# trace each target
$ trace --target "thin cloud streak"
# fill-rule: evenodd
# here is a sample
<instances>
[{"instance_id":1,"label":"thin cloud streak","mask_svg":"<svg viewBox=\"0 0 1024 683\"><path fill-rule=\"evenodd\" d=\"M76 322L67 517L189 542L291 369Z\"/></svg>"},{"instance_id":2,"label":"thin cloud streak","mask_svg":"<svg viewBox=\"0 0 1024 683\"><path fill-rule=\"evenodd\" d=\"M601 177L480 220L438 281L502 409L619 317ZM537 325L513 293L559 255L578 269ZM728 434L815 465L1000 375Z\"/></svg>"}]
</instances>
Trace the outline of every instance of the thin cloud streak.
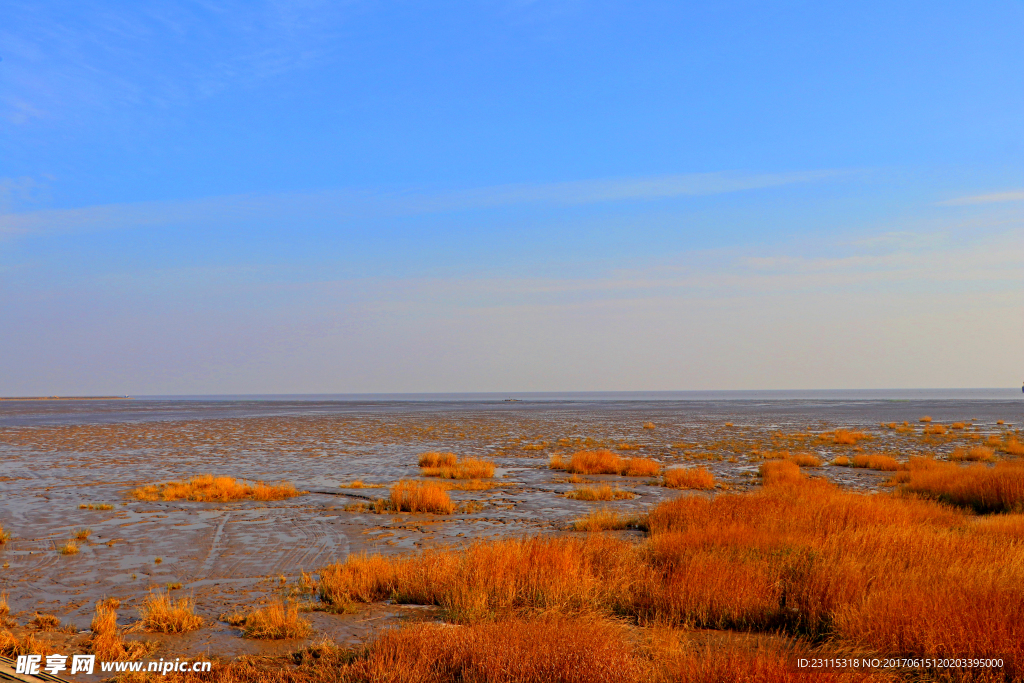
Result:
<instances>
[{"instance_id":1,"label":"thin cloud streak","mask_svg":"<svg viewBox=\"0 0 1024 683\"><path fill-rule=\"evenodd\" d=\"M443 193L379 193L348 191L262 195L237 195L200 199L142 202L0 214L0 236L14 237L33 234L139 228L186 223L209 225L246 219L280 219L339 220L421 214L533 204L557 206L571 206L624 201L650 201L687 196L703 196L823 181L837 176L842 172L824 170L782 174L702 173L642 178L607 179L541 184L514 184Z\"/></svg>"},{"instance_id":2,"label":"thin cloud streak","mask_svg":"<svg viewBox=\"0 0 1024 683\"><path fill-rule=\"evenodd\" d=\"M937 204L941 206L956 206L986 204L1019 201L1024 201L1024 190L1019 190L988 194L962 197L943 201Z\"/></svg>"}]
</instances>

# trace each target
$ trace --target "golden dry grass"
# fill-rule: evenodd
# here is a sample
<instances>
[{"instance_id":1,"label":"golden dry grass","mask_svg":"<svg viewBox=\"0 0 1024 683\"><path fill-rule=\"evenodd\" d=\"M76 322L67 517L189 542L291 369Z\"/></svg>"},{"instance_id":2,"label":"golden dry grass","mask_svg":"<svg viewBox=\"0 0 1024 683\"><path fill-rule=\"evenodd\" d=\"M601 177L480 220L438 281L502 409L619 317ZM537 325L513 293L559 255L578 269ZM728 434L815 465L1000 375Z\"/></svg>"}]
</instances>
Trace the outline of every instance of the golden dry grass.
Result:
<instances>
[{"instance_id":1,"label":"golden dry grass","mask_svg":"<svg viewBox=\"0 0 1024 683\"><path fill-rule=\"evenodd\" d=\"M125 640L122 631L117 625L117 614L116 610L119 603L115 598L97 601L95 614L91 623L92 634L88 646L90 651L96 655L99 660L120 661L137 658L152 649L145 643Z\"/></svg>"},{"instance_id":2,"label":"golden dry grass","mask_svg":"<svg viewBox=\"0 0 1024 683\"><path fill-rule=\"evenodd\" d=\"M63 545L58 547L58 552L62 555L72 555L77 554L80 550L77 543L73 540L69 540Z\"/></svg>"},{"instance_id":3,"label":"golden dry grass","mask_svg":"<svg viewBox=\"0 0 1024 683\"><path fill-rule=\"evenodd\" d=\"M932 422L932 417L928 416L922 416L919 421L924 423L928 423Z\"/></svg>"},{"instance_id":4,"label":"golden dry grass","mask_svg":"<svg viewBox=\"0 0 1024 683\"><path fill-rule=\"evenodd\" d=\"M648 421L643 424L643 428L646 429L656 429L656 425L652 422Z\"/></svg>"},{"instance_id":5,"label":"golden dry grass","mask_svg":"<svg viewBox=\"0 0 1024 683\"><path fill-rule=\"evenodd\" d=\"M1010 664L1005 679L1016 680L1024 655L1024 548L1012 536L975 525L969 515L932 501L883 494L865 495L845 492L824 481L811 479L766 487L753 494L722 494L711 500L687 495L656 507L648 516L649 540L636 544L594 533L582 538L549 537L480 541L461 549L443 548L399 557L359 556L321 570L317 586L320 597L331 606L384 599L440 606L447 618L467 625L540 612L573 615L620 615L643 625L666 625L788 634L813 640L828 638L835 647L881 655L954 656L964 652L1003 656Z\"/></svg>"},{"instance_id":6,"label":"golden dry grass","mask_svg":"<svg viewBox=\"0 0 1024 683\"><path fill-rule=\"evenodd\" d=\"M838 445L856 445L859 441L872 438L867 433L860 431L844 429L835 429L832 433L821 435L825 440L829 440Z\"/></svg>"},{"instance_id":7,"label":"golden dry grass","mask_svg":"<svg viewBox=\"0 0 1024 683\"><path fill-rule=\"evenodd\" d=\"M625 529L635 524L637 520L610 509L602 507L592 511L583 517L575 519L570 527L576 531L598 532L608 530L620 530Z\"/></svg>"},{"instance_id":8,"label":"golden dry grass","mask_svg":"<svg viewBox=\"0 0 1024 683\"><path fill-rule=\"evenodd\" d=\"M449 452L432 452L421 453L418 459L419 467L428 467L432 468L443 467L449 467L454 466L458 459L455 453Z\"/></svg>"},{"instance_id":9,"label":"golden dry grass","mask_svg":"<svg viewBox=\"0 0 1024 683\"><path fill-rule=\"evenodd\" d=\"M274 485L267 485L261 481L251 484L227 476L216 477L208 474L192 477L187 482L175 481L133 489L128 495L138 500L149 501L162 501L185 500L203 502L215 501L222 502L244 500L269 501L281 500L301 495L292 484L285 482Z\"/></svg>"},{"instance_id":10,"label":"golden dry grass","mask_svg":"<svg viewBox=\"0 0 1024 683\"><path fill-rule=\"evenodd\" d=\"M10 614L10 609L8 601L8 595L6 591L0 593L0 624L5 623Z\"/></svg>"},{"instance_id":11,"label":"golden dry grass","mask_svg":"<svg viewBox=\"0 0 1024 683\"><path fill-rule=\"evenodd\" d=\"M707 469L703 467L696 468L671 468L666 470L664 474L664 485L670 488L699 490L709 490L715 488L715 480L713 474Z\"/></svg>"},{"instance_id":12,"label":"golden dry grass","mask_svg":"<svg viewBox=\"0 0 1024 683\"><path fill-rule=\"evenodd\" d=\"M360 489L369 489L384 488L384 484L370 484L366 483L361 480L354 480L347 484L340 485L339 488Z\"/></svg>"},{"instance_id":13,"label":"golden dry grass","mask_svg":"<svg viewBox=\"0 0 1024 683\"><path fill-rule=\"evenodd\" d=\"M833 465L846 467L851 466L851 459L847 456L837 456L832 462Z\"/></svg>"},{"instance_id":14,"label":"golden dry grass","mask_svg":"<svg viewBox=\"0 0 1024 683\"><path fill-rule=\"evenodd\" d=\"M1024 444L1020 443L1016 436L1011 436L1006 441L1001 448L1002 451L1009 455L1018 456L1024 455Z\"/></svg>"},{"instance_id":15,"label":"golden dry grass","mask_svg":"<svg viewBox=\"0 0 1024 683\"><path fill-rule=\"evenodd\" d=\"M789 460L776 460L764 463L759 468L759 474L765 486L770 486L801 481L804 477L798 465Z\"/></svg>"},{"instance_id":16,"label":"golden dry grass","mask_svg":"<svg viewBox=\"0 0 1024 683\"><path fill-rule=\"evenodd\" d=\"M29 627L41 631L55 631L59 629L61 625L60 618L55 615L47 614L43 614L36 612L34 616L29 623Z\"/></svg>"},{"instance_id":17,"label":"golden dry grass","mask_svg":"<svg viewBox=\"0 0 1024 683\"><path fill-rule=\"evenodd\" d=\"M796 453L791 456L791 461L801 467L819 467L822 465L822 461L817 457L809 453Z\"/></svg>"},{"instance_id":18,"label":"golden dry grass","mask_svg":"<svg viewBox=\"0 0 1024 683\"><path fill-rule=\"evenodd\" d=\"M449 463L436 466L421 466L421 472L424 476L437 477L448 479L480 479L493 477L495 466L494 462L473 458L466 458Z\"/></svg>"},{"instance_id":19,"label":"golden dry grass","mask_svg":"<svg viewBox=\"0 0 1024 683\"><path fill-rule=\"evenodd\" d=\"M298 605L278 600L245 616L241 624L244 637L255 639L286 639L307 637L312 631L309 621L300 616Z\"/></svg>"},{"instance_id":20,"label":"golden dry grass","mask_svg":"<svg viewBox=\"0 0 1024 683\"><path fill-rule=\"evenodd\" d=\"M403 480L391 486L390 491L390 506L395 511L416 513L429 512L440 514L451 514L455 509L455 505L443 487L435 483L410 480Z\"/></svg>"},{"instance_id":21,"label":"golden dry grass","mask_svg":"<svg viewBox=\"0 0 1024 683\"><path fill-rule=\"evenodd\" d=\"M938 424L929 424L923 428L923 433L927 435L945 435L948 431L948 427L944 425Z\"/></svg>"},{"instance_id":22,"label":"golden dry grass","mask_svg":"<svg viewBox=\"0 0 1024 683\"><path fill-rule=\"evenodd\" d=\"M595 486L582 486L564 495L568 498L585 501L609 501L635 498L634 493L617 488L613 488L607 484Z\"/></svg>"},{"instance_id":23,"label":"golden dry grass","mask_svg":"<svg viewBox=\"0 0 1024 683\"><path fill-rule=\"evenodd\" d=\"M8 531L5 531L1 523L0 525L0 546L4 545L12 538L12 534Z\"/></svg>"},{"instance_id":24,"label":"golden dry grass","mask_svg":"<svg viewBox=\"0 0 1024 683\"><path fill-rule=\"evenodd\" d=\"M192 631L201 627L203 623L202 618L195 614L195 604L193 599L186 596L174 601L169 592L154 591L148 595L139 609L143 628L148 631L166 633L183 633Z\"/></svg>"},{"instance_id":25,"label":"golden dry grass","mask_svg":"<svg viewBox=\"0 0 1024 683\"><path fill-rule=\"evenodd\" d=\"M1024 463L1000 462L993 467L985 464L976 464L964 467L953 463L934 462L928 467L916 467L900 473L895 480L903 485L903 491L931 498L954 505L972 509L980 513L1017 512L1024 510Z\"/></svg>"},{"instance_id":26,"label":"golden dry grass","mask_svg":"<svg viewBox=\"0 0 1024 683\"><path fill-rule=\"evenodd\" d=\"M995 459L995 450L986 446L975 446L970 448L957 447L949 454L949 460L954 461L993 462Z\"/></svg>"},{"instance_id":27,"label":"golden dry grass","mask_svg":"<svg viewBox=\"0 0 1024 683\"><path fill-rule=\"evenodd\" d=\"M91 534L91 529L87 528L82 528L84 529L79 529L74 532L73 538L79 541L86 541Z\"/></svg>"},{"instance_id":28,"label":"golden dry grass","mask_svg":"<svg viewBox=\"0 0 1024 683\"><path fill-rule=\"evenodd\" d=\"M646 458L624 458L606 449L597 450L576 452L568 460L561 454L556 454L551 457L549 464L550 468L562 470L577 474L617 474L625 476L656 476L660 470L659 462Z\"/></svg>"},{"instance_id":29,"label":"golden dry grass","mask_svg":"<svg viewBox=\"0 0 1024 683\"><path fill-rule=\"evenodd\" d=\"M899 463L894 457L881 454L859 454L852 457L852 466L856 468L863 468L884 471L895 471L899 469Z\"/></svg>"},{"instance_id":30,"label":"golden dry grass","mask_svg":"<svg viewBox=\"0 0 1024 683\"><path fill-rule=\"evenodd\" d=\"M114 506L110 504L83 504L85 503L79 505L79 509L96 510L102 511L113 510Z\"/></svg>"}]
</instances>

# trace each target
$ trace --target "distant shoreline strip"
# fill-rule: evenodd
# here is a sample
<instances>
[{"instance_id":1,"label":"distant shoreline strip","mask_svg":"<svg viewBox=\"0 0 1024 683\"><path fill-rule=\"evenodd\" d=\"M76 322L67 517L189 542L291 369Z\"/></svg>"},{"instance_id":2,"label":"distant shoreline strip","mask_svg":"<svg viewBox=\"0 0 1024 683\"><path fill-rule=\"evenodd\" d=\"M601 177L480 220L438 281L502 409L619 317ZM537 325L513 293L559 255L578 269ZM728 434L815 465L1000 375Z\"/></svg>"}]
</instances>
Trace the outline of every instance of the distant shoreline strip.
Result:
<instances>
[{"instance_id":1,"label":"distant shoreline strip","mask_svg":"<svg viewBox=\"0 0 1024 683\"><path fill-rule=\"evenodd\" d=\"M72 396L68 397L52 396L37 396L33 397L0 397L0 401L77 401L100 400L131 400L130 396Z\"/></svg>"}]
</instances>

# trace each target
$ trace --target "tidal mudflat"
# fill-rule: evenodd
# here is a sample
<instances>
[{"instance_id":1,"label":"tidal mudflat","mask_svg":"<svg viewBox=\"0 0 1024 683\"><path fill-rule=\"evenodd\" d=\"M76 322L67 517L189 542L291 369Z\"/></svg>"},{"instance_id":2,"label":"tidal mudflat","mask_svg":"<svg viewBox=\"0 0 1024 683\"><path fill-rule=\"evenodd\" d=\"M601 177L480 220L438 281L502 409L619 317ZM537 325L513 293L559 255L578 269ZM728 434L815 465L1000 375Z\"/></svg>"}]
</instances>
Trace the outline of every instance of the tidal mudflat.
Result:
<instances>
[{"instance_id":1,"label":"tidal mudflat","mask_svg":"<svg viewBox=\"0 0 1024 683\"><path fill-rule=\"evenodd\" d=\"M744 649L754 636L817 647L832 641L848 651L891 655L880 642L843 639L837 619L853 619L845 603L762 591L752 574L782 572L764 585L783 586L788 572L814 572L800 563L782 566L748 555L725 571L719 558L705 558L728 580L714 590L758 593L745 608L671 598L668 584L643 592L620 576L648 576L652 586L693 559L694 548L719 542L685 540L685 560L652 560L672 534L693 534L691 520L704 514L706 528L729 534L717 516L729 504L734 519L773 519L766 510L802 501L800 509L848 510L860 500L897 499L896 517L948 536L965 525L988 524L975 552L1021 552L1015 511L999 510L999 532L980 511L908 496L911 462L989 468L1013 465L1021 455L1020 404L1014 401L937 399L529 400L515 401L462 399L430 401L156 400L0 404L0 588L8 601L7 632L66 654L94 649L98 603L114 599L116 625L127 642L145 642L144 659L269 657L252 680L277 667L302 667L302 657L271 659L288 653L339 652L369 643L406 650L416 638L438 639L436 622L472 625L476 645L460 641L450 646L475 652L497 637L485 625L512 618L525 648L561 632L618 642L604 657L638 680L677 675L693 652ZM434 570L412 566L431 556L469 586L464 547L497 554L481 566L499 567L498 556L590 558L589 569L562 564L558 573L585 585L601 562L619 563L600 570L613 591L592 587L574 598L568 588L536 587L542 602L508 600L467 606L466 596L444 593L440 574L428 586L415 583ZM295 494L272 500L165 499L159 487L204 475L295 487ZM403 512L391 505L398 482L422 482L442 489L452 503L447 514ZM145 605L155 597L188 605L196 628L146 628ZM767 529L788 548L819 547L813 521ZM990 648L1020 651L1020 631L997 632ZM987 578L997 598L1020 567ZM674 657L681 661L672 674L649 663ZM713 508L672 508L679 497ZM382 564L367 568L362 554L380 555ZM746 546L771 556L760 540L750 538ZM871 563L860 555L835 566ZM946 656L988 655L994 652L945 652ZM601 514L616 522L586 524Z\"/></svg>"}]
</instances>

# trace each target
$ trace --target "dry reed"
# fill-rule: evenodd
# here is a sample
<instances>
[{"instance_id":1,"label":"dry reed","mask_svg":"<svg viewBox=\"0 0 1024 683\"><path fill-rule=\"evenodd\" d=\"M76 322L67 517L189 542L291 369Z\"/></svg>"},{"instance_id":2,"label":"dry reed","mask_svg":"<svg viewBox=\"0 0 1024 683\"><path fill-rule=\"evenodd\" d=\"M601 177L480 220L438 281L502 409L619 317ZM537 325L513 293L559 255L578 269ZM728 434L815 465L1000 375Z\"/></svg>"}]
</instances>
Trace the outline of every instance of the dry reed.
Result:
<instances>
[{"instance_id":1,"label":"dry reed","mask_svg":"<svg viewBox=\"0 0 1024 683\"><path fill-rule=\"evenodd\" d=\"M243 631L245 637L255 639L286 639L307 637L312 631L311 623L301 617L297 605L278 600L245 616L241 624Z\"/></svg>"},{"instance_id":2,"label":"dry reed","mask_svg":"<svg viewBox=\"0 0 1024 683\"><path fill-rule=\"evenodd\" d=\"M455 509L455 505L444 488L434 483L409 480L403 480L391 486L390 491L390 506L392 510L416 513L423 512L430 512L440 514L451 514Z\"/></svg>"},{"instance_id":3,"label":"dry reed","mask_svg":"<svg viewBox=\"0 0 1024 683\"><path fill-rule=\"evenodd\" d=\"M899 462L892 457L882 454L857 454L852 459L852 466L856 468L863 468L884 471L895 471L899 469Z\"/></svg>"},{"instance_id":4,"label":"dry reed","mask_svg":"<svg viewBox=\"0 0 1024 683\"><path fill-rule=\"evenodd\" d=\"M666 470L664 474L664 485L670 488L699 490L709 490L715 488L715 480L713 474L707 469L703 467L697 468L671 468Z\"/></svg>"},{"instance_id":5,"label":"dry reed","mask_svg":"<svg viewBox=\"0 0 1024 683\"><path fill-rule=\"evenodd\" d=\"M269 486L261 481L251 484L226 476L216 477L208 474L193 477L186 482L174 481L162 484L145 486L132 490L129 495L139 500L148 501L162 501L184 500L204 502L213 501L224 502L242 500L270 501L281 500L300 495L293 485L287 482Z\"/></svg>"},{"instance_id":6,"label":"dry reed","mask_svg":"<svg viewBox=\"0 0 1024 683\"><path fill-rule=\"evenodd\" d=\"M156 591L149 594L139 609L142 619L142 626L146 631L168 633L183 633L195 630L201 627L203 623L203 619L194 613L195 604L193 599L186 597L181 598L176 601L170 596L169 592Z\"/></svg>"},{"instance_id":7,"label":"dry reed","mask_svg":"<svg viewBox=\"0 0 1024 683\"><path fill-rule=\"evenodd\" d=\"M631 499L635 497L634 493L617 488L613 488L607 484L596 486L583 486L565 494L566 498L585 501L609 501L616 500Z\"/></svg>"}]
</instances>

